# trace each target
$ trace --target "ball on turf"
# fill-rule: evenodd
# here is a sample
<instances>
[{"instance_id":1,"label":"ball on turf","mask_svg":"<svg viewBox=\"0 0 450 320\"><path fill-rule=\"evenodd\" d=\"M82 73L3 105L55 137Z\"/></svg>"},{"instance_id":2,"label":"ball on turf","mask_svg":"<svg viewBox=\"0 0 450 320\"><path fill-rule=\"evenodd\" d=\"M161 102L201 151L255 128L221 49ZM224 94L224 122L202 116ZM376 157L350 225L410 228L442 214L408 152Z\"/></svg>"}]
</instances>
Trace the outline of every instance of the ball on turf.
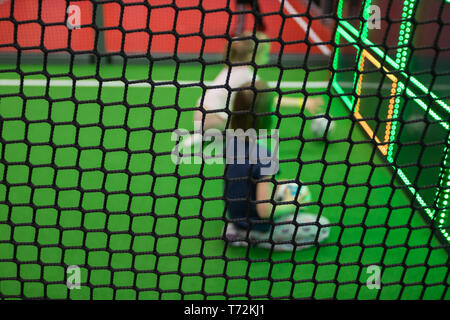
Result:
<instances>
[{"instance_id":1,"label":"ball on turf","mask_svg":"<svg viewBox=\"0 0 450 320\"><path fill-rule=\"evenodd\" d=\"M318 117L320 118L316 118L311 121L311 130L315 137L324 137L325 133L328 135L335 130L335 123L327 118L325 117Z\"/></svg>"},{"instance_id":2,"label":"ball on turf","mask_svg":"<svg viewBox=\"0 0 450 320\"><path fill-rule=\"evenodd\" d=\"M278 187L275 196L275 200L279 202L290 201L294 201L296 198L299 203L310 202L311 196L308 186L300 186L295 183L286 183L288 184L283 184ZM299 187L300 189L297 199L297 194Z\"/></svg>"}]
</instances>

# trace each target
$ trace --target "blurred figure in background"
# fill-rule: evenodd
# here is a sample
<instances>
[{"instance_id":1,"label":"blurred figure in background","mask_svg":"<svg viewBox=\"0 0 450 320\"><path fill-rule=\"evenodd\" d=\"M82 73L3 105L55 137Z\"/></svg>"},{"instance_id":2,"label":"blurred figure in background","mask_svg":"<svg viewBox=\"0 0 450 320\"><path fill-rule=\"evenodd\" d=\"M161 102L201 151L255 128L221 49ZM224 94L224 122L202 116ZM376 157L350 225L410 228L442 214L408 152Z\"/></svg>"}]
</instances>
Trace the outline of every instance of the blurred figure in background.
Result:
<instances>
[{"instance_id":1,"label":"blurred figure in background","mask_svg":"<svg viewBox=\"0 0 450 320\"><path fill-rule=\"evenodd\" d=\"M194 113L193 125L195 133L183 139L182 145L185 151L193 145L201 144L203 138L202 134L203 130L214 128L225 131L228 120L228 114L229 106L232 106L239 88L242 88L246 84L251 84L260 80L257 74L257 67L263 65L269 60L270 46L270 41L260 41L266 39L265 35L257 32L255 36L248 32L244 32L241 36L233 38L229 48L224 54L224 58L227 64L219 73L211 84L199 98L196 104L197 109ZM280 107L293 107L302 110L304 98L283 97L279 100L275 95L272 100L275 107L278 103ZM319 97L311 97L306 100L305 108L314 115L324 104L323 99Z\"/></svg>"},{"instance_id":2,"label":"blurred figure in background","mask_svg":"<svg viewBox=\"0 0 450 320\"><path fill-rule=\"evenodd\" d=\"M229 48L224 54L224 58L228 65L217 75L212 84L205 92L197 101L197 107L200 109L194 113L194 128L197 133L183 140L183 146L188 147L202 141L202 136L200 133L202 129L217 128L224 131L227 121L228 116L226 109L233 103L237 89L241 87L246 83L252 83L258 79L254 66L252 65L267 62L270 48L270 42L266 42L266 46L258 46L257 41L257 36L252 36L251 33L244 33L237 37L233 38ZM204 114L202 111L217 111Z\"/></svg>"},{"instance_id":3,"label":"blurred figure in background","mask_svg":"<svg viewBox=\"0 0 450 320\"><path fill-rule=\"evenodd\" d=\"M237 23L236 27L234 31L234 35L239 35L244 32L245 24L245 14L243 13L246 9L247 5L249 5L255 18L256 30L260 32L264 32L266 28L262 18L260 9L258 4L258 0L237 0L237 12L238 10L237 19Z\"/></svg>"}]
</instances>

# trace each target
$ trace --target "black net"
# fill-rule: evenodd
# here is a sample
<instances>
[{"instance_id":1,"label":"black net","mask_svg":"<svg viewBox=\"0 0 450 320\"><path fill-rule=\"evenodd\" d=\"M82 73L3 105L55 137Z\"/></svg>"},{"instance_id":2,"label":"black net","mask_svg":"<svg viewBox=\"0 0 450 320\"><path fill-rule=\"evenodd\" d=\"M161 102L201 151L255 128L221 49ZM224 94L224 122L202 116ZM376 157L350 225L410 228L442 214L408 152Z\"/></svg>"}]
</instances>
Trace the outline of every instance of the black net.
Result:
<instances>
[{"instance_id":1,"label":"black net","mask_svg":"<svg viewBox=\"0 0 450 320\"><path fill-rule=\"evenodd\" d=\"M443 0L335 1L278 0L265 1L137 0L126 1L0 0L0 298L102 299L449 299L449 181L450 45L450 4ZM267 147L278 170L271 171L259 163L230 164L217 142L226 138L225 129L257 128L271 129L258 137L259 144ZM248 68L241 85L230 84L243 79L227 71L222 84L215 81L222 71ZM280 186L289 182L294 198L278 199ZM190 139L194 141L187 154L174 152ZM213 91L220 98L216 106L209 105ZM207 138L207 126L216 128L213 139ZM196 134L206 141L202 147L195 143ZM270 215L264 219L254 214L263 210ZM270 189L261 200L262 186ZM250 58L244 54L250 46Z\"/></svg>"}]
</instances>

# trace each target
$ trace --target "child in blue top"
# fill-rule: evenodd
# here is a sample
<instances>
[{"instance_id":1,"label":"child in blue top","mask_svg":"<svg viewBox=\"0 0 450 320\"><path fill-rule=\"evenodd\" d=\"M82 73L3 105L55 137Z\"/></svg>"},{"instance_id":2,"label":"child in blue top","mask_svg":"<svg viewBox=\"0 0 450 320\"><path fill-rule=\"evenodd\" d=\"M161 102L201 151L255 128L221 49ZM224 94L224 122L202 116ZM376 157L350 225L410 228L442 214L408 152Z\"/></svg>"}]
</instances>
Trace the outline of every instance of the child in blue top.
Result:
<instances>
[{"instance_id":1,"label":"child in blue top","mask_svg":"<svg viewBox=\"0 0 450 320\"><path fill-rule=\"evenodd\" d=\"M225 194L228 219L225 230L225 239L232 245L252 245L286 251L302 249L316 244L326 239L329 234L329 222L326 218L298 211L295 204L279 204L272 200L281 184L277 183L274 177L278 170L277 155L276 150L269 151L262 141L270 141L258 135L260 129L266 129L269 135L275 119L272 99L267 91L267 86L261 81L257 81L252 88L250 83L243 86L244 89L237 92L232 108L232 114L230 119L229 128L236 131L234 135L227 135L226 146ZM301 187L299 202L305 201L308 191L306 187ZM286 208L290 209L286 215ZM281 208L284 214L280 215Z\"/></svg>"}]
</instances>

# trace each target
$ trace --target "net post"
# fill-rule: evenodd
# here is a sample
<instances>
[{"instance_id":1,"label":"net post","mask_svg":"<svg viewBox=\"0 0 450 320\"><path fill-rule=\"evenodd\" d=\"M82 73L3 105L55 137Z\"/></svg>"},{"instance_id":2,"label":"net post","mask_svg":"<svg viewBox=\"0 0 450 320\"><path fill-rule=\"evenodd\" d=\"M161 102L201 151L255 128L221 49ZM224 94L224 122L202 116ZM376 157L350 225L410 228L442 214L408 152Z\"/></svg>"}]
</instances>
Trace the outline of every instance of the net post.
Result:
<instances>
[{"instance_id":1,"label":"net post","mask_svg":"<svg viewBox=\"0 0 450 320\"><path fill-rule=\"evenodd\" d=\"M360 68L362 56L361 46L357 44L360 39L362 43L367 37L368 29L366 21L368 17L368 10L373 0L365 0L363 7L363 19L360 23L360 28L357 39L353 39L355 43L354 45L357 52L357 58L355 62L358 67L358 71L354 75L353 84L355 89L360 77L362 79L360 72ZM338 27L335 36L335 43L338 45L340 44L341 32L341 20L344 20L343 15L344 0L339 0L337 7L337 13ZM353 111L355 104L355 96L350 97L352 98L343 99L344 103L346 104L350 111ZM340 55L339 54L340 50L338 46L335 49L335 53L333 57L333 73L337 68L338 60ZM332 86L338 93L343 93L343 89L339 84L335 76L332 76ZM359 95L356 91L356 89L355 94Z\"/></svg>"},{"instance_id":2,"label":"net post","mask_svg":"<svg viewBox=\"0 0 450 320\"><path fill-rule=\"evenodd\" d=\"M395 63L399 66L398 71L400 72L404 72L407 66L407 62L409 58L411 51L409 47L412 37L411 38L412 31L411 29L412 23L411 21L417 6L416 0L404 0L403 4L402 21L401 26L400 24L399 38L395 60ZM389 139L387 159L389 163L395 162L393 158L395 141L397 136L397 131L398 121L395 120L398 116L400 109L401 101L400 97L404 91L405 87L405 83L399 82L394 89L394 83L392 89L395 90L395 102L393 108L390 135Z\"/></svg>"},{"instance_id":3,"label":"net post","mask_svg":"<svg viewBox=\"0 0 450 320\"><path fill-rule=\"evenodd\" d=\"M336 70L338 66L339 53L340 51L339 47L341 35L340 36L339 27L340 21L342 18L342 13L344 4L344 0L339 0L337 6L336 14L337 24L337 28L335 33L334 42L336 43L336 47L334 49L335 53L333 55L331 76L332 86L338 94L343 94L343 89L339 84L336 77ZM340 97L350 110L351 106L349 105L349 101L347 97Z\"/></svg>"}]
</instances>

